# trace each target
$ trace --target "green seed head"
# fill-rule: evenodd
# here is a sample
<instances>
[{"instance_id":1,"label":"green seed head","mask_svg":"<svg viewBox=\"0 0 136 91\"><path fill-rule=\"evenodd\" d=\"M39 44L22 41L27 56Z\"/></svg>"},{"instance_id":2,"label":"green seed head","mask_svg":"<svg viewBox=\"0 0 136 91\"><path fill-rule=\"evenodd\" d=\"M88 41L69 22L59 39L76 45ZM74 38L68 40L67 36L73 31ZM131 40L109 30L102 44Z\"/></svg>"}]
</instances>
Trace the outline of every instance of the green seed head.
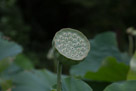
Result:
<instances>
[{"instance_id":1,"label":"green seed head","mask_svg":"<svg viewBox=\"0 0 136 91\"><path fill-rule=\"evenodd\" d=\"M129 27L126 32L129 34L132 34L132 31L135 29L133 27Z\"/></svg>"},{"instance_id":2,"label":"green seed head","mask_svg":"<svg viewBox=\"0 0 136 91\"><path fill-rule=\"evenodd\" d=\"M132 28L134 27L130 27L127 29L127 33L133 36L136 36L136 29Z\"/></svg>"},{"instance_id":3,"label":"green seed head","mask_svg":"<svg viewBox=\"0 0 136 91\"><path fill-rule=\"evenodd\" d=\"M90 44L88 40L82 33L77 30L69 28L66 28L62 29L56 33L54 38L53 41L54 46L59 53L65 57L72 60L78 61L82 60L87 56L90 49Z\"/></svg>"}]
</instances>

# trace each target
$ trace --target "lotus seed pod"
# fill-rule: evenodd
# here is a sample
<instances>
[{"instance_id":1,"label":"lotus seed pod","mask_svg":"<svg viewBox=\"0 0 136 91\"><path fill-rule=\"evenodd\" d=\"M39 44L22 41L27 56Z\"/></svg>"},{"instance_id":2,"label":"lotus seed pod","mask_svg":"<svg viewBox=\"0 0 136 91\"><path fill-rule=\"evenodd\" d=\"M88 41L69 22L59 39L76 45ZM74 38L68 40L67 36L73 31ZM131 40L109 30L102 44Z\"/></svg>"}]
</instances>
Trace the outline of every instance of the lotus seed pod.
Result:
<instances>
[{"instance_id":1,"label":"lotus seed pod","mask_svg":"<svg viewBox=\"0 0 136 91\"><path fill-rule=\"evenodd\" d=\"M132 33L134 29L133 27L129 27L126 32L129 34L133 34Z\"/></svg>"},{"instance_id":2,"label":"lotus seed pod","mask_svg":"<svg viewBox=\"0 0 136 91\"><path fill-rule=\"evenodd\" d=\"M133 30L132 33L133 36L136 36L136 30Z\"/></svg>"},{"instance_id":3,"label":"lotus seed pod","mask_svg":"<svg viewBox=\"0 0 136 91\"><path fill-rule=\"evenodd\" d=\"M70 64L77 63L81 61L87 56L90 49L90 43L86 37L79 31L74 29L69 28L65 28L63 29L62 29L55 34L53 41L53 47L55 48L55 52L54 54L57 60L58 60L63 63Z\"/></svg>"},{"instance_id":4,"label":"lotus seed pod","mask_svg":"<svg viewBox=\"0 0 136 91\"><path fill-rule=\"evenodd\" d=\"M47 55L47 58L51 60L55 59L54 58L54 47L50 49Z\"/></svg>"}]
</instances>

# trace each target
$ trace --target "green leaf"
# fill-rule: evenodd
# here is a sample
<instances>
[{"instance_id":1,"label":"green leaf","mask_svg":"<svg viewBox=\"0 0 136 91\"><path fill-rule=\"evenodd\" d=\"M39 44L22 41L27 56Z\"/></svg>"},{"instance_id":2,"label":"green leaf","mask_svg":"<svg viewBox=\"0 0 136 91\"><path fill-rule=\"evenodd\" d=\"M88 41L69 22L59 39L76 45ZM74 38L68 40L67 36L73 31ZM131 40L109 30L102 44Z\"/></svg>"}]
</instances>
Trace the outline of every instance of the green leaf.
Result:
<instances>
[{"instance_id":1,"label":"green leaf","mask_svg":"<svg viewBox=\"0 0 136 91\"><path fill-rule=\"evenodd\" d=\"M69 78L65 78L62 83L62 91L94 91L88 86L90 85L88 85L84 82L78 79L75 79L71 77L67 77Z\"/></svg>"},{"instance_id":2,"label":"green leaf","mask_svg":"<svg viewBox=\"0 0 136 91\"><path fill-rule=\"evenodd\" d=\"M32 70L34 71L25 71L21 73L20 73L13 78L13 84L15 85L12 90L13 91L51 91L52 87L52 85L56 84L56 78L55 74L52 73L46 70L42 70L38 71L36 70Z\"/></svg>"},{"instance_id":3,"label":"green leaf","mask_svg":"<svg viewBox=\"0 0 136 91\"><path fill-rule=\"evenodd\" d=\"M8 91L8 89L12 87L12 80L0 79L0 86L2 87L2 91Z\"/></svg>"},{"instance_id":4,"label":"green leaf","mask_svg":"<svg viewBox=\"0 0 136 91\"><path fill-rule=\"evenodd\" d=\"M10 65L11 63L9 59L7 59L9 58L5 59L1 61L0 62L0 73L7 69Z\"/></svg>"},{"instance_id":5,"label":"green leaf","mask_svg":"<svg viewBox=\"0 0 136 91\"><path fill-rule=\"evenodd\" d=\"M0 37L0 60L1 60L7 57L14 56L21 52L22 52L22 47L14 42L13 42L6 40L5 40Z\"/></svg>"},{"instance_id":6,"label":"green leaf","mask_svg":"<svg viewBox=\"0 0 136 91\"><path fill-rule=\"evenodd\" d=\"M11 81L12 76L16 75L19 71L21 71L19 67L12 63L11 60L7 59L0 61L0 84L1 88L0 89L2 89L2 91L10 91L11 88L13 84L12 83L12 79Z\"/></svg>"},{"instance_id":7,"label":"green leaf","mask_svg":"<svg viewBox=\"0 0 136 91\"><path fill-rule=\"evenodd\" d=\"M101 66L97 72L87 72L84 77L84 78L89 79L103 81L109 81L110 82L122 80L126 80L126 78L128 71L129 67L125 64L121 62L117 62L117 60L115 58L111 57L107 57L103 62Z\"/></svg>"},{"instance_id":8,"label":"green leaf","mask_svg":"<svg viewBox=\"0 0 136 91\"><path fill-rule=\"evenodd\" d=\"M47 70L34 70L32 71L26 71L22 72L17 75L13 77L13 81L14 87L13 85L12 91L54 91L56 90L52 87L56 84L56 74L54 74L50 72ZM63 91L92 91L92 90L87 84L80 80L69 77L68 78L64 76L63 77L62 83Z\"/></svg>"},{"instance_id":9,"label":"green leaf","mask_svg":"<svg viewBox=\"0 0 136 91\"><path fill-rule=\"evenodd\" d=\"M127 80L136 80L136 51L130 62L130 69L128 73Z\"/></svg>"},{"instance_id":10,"label":"green leaf","mask_svg":"<svg viewBox=\"0 0 136 91\"><path fill-rule=\"evenodd\" d=\"M19 55L17 55L15 61L14 59L15 64L16 64L22 68L28 70L35 68L34 67L34 66L29 58L28 59L25 55L21 54Z\"/></svg>"},{"instance_id":11,"label":"green leaf","mask_svg":"<svg viewBox=\"0 0 136 91\"><path fill-rule=\"evenodd\" d=\"M121 54L117 46L117 43L115 34L112 32L107 32L105 33L104 33L97 35L94 39L90 41L91 47L91 49L87 57L84 61L79 64L72 67L70 71L70 72L72 75L84 77L85 74L90 71L91 72L96 72L100 67L102 63L105 58L111 56L111 57L115 57L117 60L117 61L126 63L127 65L128 63L128 59L125 59L125 61L122 55L124 54Z\"/></svg>"},{"instance_id":12,"label":"green leaf","mask_svg":"<svg viewBox=\"0 0 136 91\"><path fill-rule=\"evenodd\" d=\"M103 91L136 91L136 80L133 80L131 81L119 82L111 84L112 85L107 86L105 90Z\"/></svg>"},{"instance_id":13,"label":"green leaf","mask_svg":"<svg viewBox=\"0 0 136 91\"><path fill-rule=\"evenodd\" d=\"M3 71L1 77L10 79L11 77L22 71L22 69L20 67L13 63L11 63L6 70Z\"/></svg>"}]
</instances>

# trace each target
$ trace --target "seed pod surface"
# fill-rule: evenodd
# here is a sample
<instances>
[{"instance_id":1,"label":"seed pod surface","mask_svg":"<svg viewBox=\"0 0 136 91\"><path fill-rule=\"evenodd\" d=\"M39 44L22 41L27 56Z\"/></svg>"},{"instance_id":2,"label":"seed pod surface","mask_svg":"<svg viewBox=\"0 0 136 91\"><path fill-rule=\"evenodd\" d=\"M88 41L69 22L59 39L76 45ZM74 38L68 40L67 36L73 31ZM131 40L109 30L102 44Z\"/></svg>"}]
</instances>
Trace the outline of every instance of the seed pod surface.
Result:
<instances>
[{"instance_id":1,"label":"seed pod surface","mask_svg":"<svg viewBox=\"0 0 136 91\"><path fill-rule=\"evenodd\" d=\"M62 29L55 34L53 41L53 45L59 54L70 60L76 61L80 61L84 59L87 56L90 49L90 43L86 37L79 31L74 29L69 28L65 28L63 29Z\"/></svg>"}]
</instances>

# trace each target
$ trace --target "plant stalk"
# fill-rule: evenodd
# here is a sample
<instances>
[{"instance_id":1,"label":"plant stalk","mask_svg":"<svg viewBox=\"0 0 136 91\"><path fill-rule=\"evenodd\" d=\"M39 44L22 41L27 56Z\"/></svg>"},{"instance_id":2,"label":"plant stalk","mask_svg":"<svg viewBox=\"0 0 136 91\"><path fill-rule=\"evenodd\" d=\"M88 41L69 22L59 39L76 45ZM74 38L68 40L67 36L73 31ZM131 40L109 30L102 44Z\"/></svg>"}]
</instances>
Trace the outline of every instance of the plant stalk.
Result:
<instances>
[{"instance_id":1,"label":"plant stalk","mask_svg":"<svg viewBox=\"0 0 136 91\"><path fill-rule=\"evenodd\" d=\"M132 35L127 36L129 37L129 55L132 56L133 54L133 39Z\"/></svg>"},{"instance_id":2,"label":"plant stalk","mask_svg":"<svg viewBox=\"0 0 136 91\"><path fill-rule=\"evenodd\" d=\"M134 36L134 52L136 52L136 36Z\"/></svg>"},{"instance_id":3,"label":"plant stalk","mask_svg":"<svg viewBox=\"0 0 136 91\"><path fill-rule=\"evenodd\" d=\"M57 60L58 64L57 62L57 91L61 91L62 90L61 81L62 68L62 63L61 65L60 61Z\"/></svg>"}]
</instances>

